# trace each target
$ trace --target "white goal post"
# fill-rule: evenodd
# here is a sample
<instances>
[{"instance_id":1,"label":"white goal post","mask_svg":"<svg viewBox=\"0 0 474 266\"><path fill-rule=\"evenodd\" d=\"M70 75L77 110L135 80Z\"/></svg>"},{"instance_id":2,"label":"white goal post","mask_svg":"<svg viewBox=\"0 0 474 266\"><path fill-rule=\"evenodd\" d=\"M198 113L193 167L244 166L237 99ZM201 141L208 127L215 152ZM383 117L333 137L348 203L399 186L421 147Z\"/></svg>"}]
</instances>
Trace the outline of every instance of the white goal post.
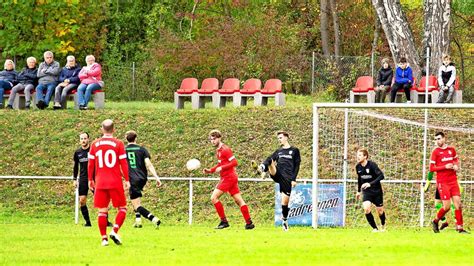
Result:
<instances>
[{"instance_id":1,"label":"white goal post","mask_svg":"<svg viewBox=\"0 0 474 266\"><path fill-rule=\"evenodd\" d=\"M388 189L400 186L408 188L398 188L400 195L396 195L400 201L413 201L417 204L404 203L403 207L410 207L411 215L402 218L406 224L413 225L416 216L419 226L423 226L429 213L425 213L426 204L423 186L429 166L429 159L433 145L428 145L428 139L432 138L435 131L446 131L448 144L452 144L458 152L468 156L461 156L461 184L465 184L470 187L463 197L465 209L469 213L473 213L472 198L474 179L473 173L474 165L472 157L474 133L474 104L428 104L342 103L313 103L313 152L312 165L313 171L312 194L313 206L318 206L318 184L324 182L342 183L344 192L343 205L344 226L348 220L353 224L354 217L363 217L352 215L357 205L354 200L348 198L354 191L348 191L348 186L354 186L357 182L357 178L353 169L355 166L354 149L360 147L368 148L370 157L374 154L375 160L384 172L386 179L382 182L391 185ZM312 228L317 228L318 212L313 210L312 217ZM392 206L386 206L390 214ZM419 167L413 167L419 161ZM348 218L349 209L352 216ZM416 199L408 198L417 195ZM392 210L393 214L400 210ZM417 205L418 211L413 210ZM408 167L417 169L404 169ZM460 110L465 113L459 114Z\"/></svg>"}]
</instances>

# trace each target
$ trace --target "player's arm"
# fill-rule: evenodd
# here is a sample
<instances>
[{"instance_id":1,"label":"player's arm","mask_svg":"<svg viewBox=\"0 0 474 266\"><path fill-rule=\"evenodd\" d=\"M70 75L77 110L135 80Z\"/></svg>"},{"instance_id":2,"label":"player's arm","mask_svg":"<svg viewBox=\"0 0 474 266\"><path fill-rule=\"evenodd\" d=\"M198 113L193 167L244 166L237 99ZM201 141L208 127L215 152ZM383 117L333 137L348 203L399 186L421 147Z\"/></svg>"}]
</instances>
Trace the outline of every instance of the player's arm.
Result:
<instances>
[{"instance_id":1,"label":"player's arm","mask_svg":"<svg viewBox=\"0 0 474 266\"><path fill-rule=\"evenodd\" d=\"M292 183L293 182L296 182L296 179L298 175L300 166L301 160L299 149L296 148L295 150L294 159L293 157L294 162L294 166L293 173L294 174L291 178Z\"/></svg>"},{"instance_id":2,"label":"player's arm","mask_svg":"<svg viewBox=\"0 0 474 266\"><path fill-rule=\"evenodd\" d=\"M261 165L259 167L261 168L262 172L264 172L268 171L268 168L272 161L277 161L278 157L278 148L272 155L265 159Z\"/></svg>"},{"instance_id":3,"label":"player's arm","mask_svg":"<svg viewBox=\"0 0 474 266\"><path fill-rule=\"evenodd\" d=\"M357 173L357 166L356 168L356 172L358 176L358 189L356 195L356 199L359 199L360 198L361 190L362 182L361 177L359 173Z\"/></svg>"},{"instance_id":4,"label":"player's arm","mask_svg":"<svg viewBox=\"0 0 474 266\"><path fill-rule=\"evenodd\" d=\"M436 150L433 150L430 161L430 166L429 170L432 172L437 172L441 170L445 170L446 168L446 166L438 166L436 165L436 161L437 157Z\"/></svg>"},{"instance_id":5,"label":"player's arm","mask_svg":"<svg viewBox=\"0 0 474 266\"><path fill-rule=\"evenodd\" d=\"M460 169L460 164L459 157L458 157L456 152L454 148L453 151L454 154L452 155L454 156L453 163L453 168L456 172L457 171Z\"/></svg>"},{"instance_id":6,"label":"player's arm","mask_svg":"<svg viewBox=\"0 0 474 266\"><path fill-rule=\"evenodd\" d=\"M92 190L93 190L95 186L94 179L93 177L95 172L95 158L94 154L95 152L94 145L91 145L91 148L88 154L88 175L89 185L91 189Z\"/></svg>"},{"instance_id":7,"label":"player's arm","mask_svg":"<svg viewBox=\"0 0 474 266\"><path fill-rule=\"evenodd\" d=\"M145 164L147 168L155 178L157 182L158 186L161 186L162 184L151 161L150 158L146 157L145 160Z\"/></svg>"},{"instance_id":8,"label":"player's arm","mask_svg":"<svg viewBox=\"0 0 474 266\"><path fill-rule=\"evenodd\" d=\"M223 151L225 160L222 163L220 167L221 167L221 170L225 170L238 166L238 162L232 152L231 149L227 149Z\"/></svg>"},{"instance_id":9,"label":"player's arm","mask_svg":"<svg viewBox=\"0 0 474 266\"><path fill-rule=\"evenodd\" d=\"M373 172L375 173L376 179L372 181L369 183L371 186L375 184L380 182L380 181L384 179L384 175L382 171L380 169L376 163L373 163Z\"/></svg>"},{"instance_id":10,"label":"player's arm","mask_svg":"<svg viewBox=\"0 0 474 266\"><path fill-rule=\"evenodd\" d=\"M77 156L77 155L75 152L73 158L74 163L73 172L73 176L74 186L77 187L77 179L79 167L79 162Z\"/></svg>"}]
</instances>

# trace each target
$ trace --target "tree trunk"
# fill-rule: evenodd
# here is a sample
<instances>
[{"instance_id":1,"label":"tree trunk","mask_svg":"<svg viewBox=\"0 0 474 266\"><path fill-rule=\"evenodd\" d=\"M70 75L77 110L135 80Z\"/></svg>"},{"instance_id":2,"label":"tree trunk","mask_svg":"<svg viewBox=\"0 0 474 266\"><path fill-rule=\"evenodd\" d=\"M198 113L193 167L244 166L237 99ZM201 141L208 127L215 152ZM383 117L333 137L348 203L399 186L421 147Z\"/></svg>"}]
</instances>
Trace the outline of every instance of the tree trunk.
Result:
<instances>
[{"instance_id":1,"label":"tree trunk","mask_svg":"<svg viewBox=\"0 0 474 266\"><path fill-rule=\"evenodd\" d=\"M423 54L425 55L426 47L429 46L431 51L430 65L429 67L430 75L436 75L438 69L442 62L442 57L443 53L449 54L450 32L450 14L451 16L450 0L424 0L424 19Z\"/></svg>"},{"instance_id":2,"label":"tree trunk","mask_svg":"<svg viewBox=\"0 0 474 266\"><path fill-rule=\"evenodd\" d=\"M420 72L420 59L416 49L412 32L405 15L401 7L400 0L393 0L389 1L383 0L372 0L372 3L375 9L389 44L393 59L395 63L398 63L400 57L405 57L410 64L415 76L419 78Z\"/></svg>"},{"instance_id":3,"label":"tree trunk","mask_svg":"<svg viewBox=\"0 0 474 266\"><path fill-rule=\"evenodd\" d=\"M334 41L335 39L334 46L334 54L337 59L340 55L340 33L339 26L338 17L337 13L336 0L329 0L333 22L334 36Z\"/></svg>"},{"instance_id":4,"label":"tree trunk","mask_svg":"<svg viewBox=\"0 0 474 266\"><path fill-rule=\"evenodd\" d=\"M320 0L320 23L321 41L323 54L326 56L330 56L329 43L328 22L328 0Z\"/></svg>"}]
</instances>

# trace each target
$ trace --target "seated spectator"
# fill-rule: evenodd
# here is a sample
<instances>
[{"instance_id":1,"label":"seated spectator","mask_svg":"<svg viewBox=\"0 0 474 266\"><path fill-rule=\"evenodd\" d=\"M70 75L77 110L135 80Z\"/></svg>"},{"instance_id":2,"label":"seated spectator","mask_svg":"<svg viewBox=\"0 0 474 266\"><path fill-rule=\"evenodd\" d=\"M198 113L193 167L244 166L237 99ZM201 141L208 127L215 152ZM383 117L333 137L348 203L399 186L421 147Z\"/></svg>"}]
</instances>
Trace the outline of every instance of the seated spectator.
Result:
<instances>
[{"instance_id":1,"label":"seated spectator","mask_svg":"<svg viewBox=\"0 0 474 266\"><path fill-rule=\"evenodd\" d=\"M379 71L377 81L377 85L375 89L376 96L375 97L375 102L378 103L383 103L385 102L386 94L390 89L390 88L392 81L393 75L393 71L389 64L389 59L385 57L382 61L382 66Z\"/></svg>"},{"instance_id":2,"label":"seated spectator","mask_svg":"<svg viewBox=\"0 0 474 266\"><path fill-rule=\"evenodd\" d=\"M12 60L8 59L7 59L4 64L4 70L0 72L0 108L3 108L3 99L5 90L9 90L16 84L17 80L17 73L14 68L15 68L15 66Z\"/></svg>"},{"instance_id":3,"label":"seated spectator","mask_svg":"<svg viewBox=\"0 0 474 266\"><path fill-rule=\"evenodd\" d=\"M57 61L54 61L54 54L50 51L46 51L44 54L44 61L39 66L37 74L38 80L38 85L36 89L36 104L39 109L44 109L48 107L53 92L58 83L59 74L61 70L60 65Z\"/></svg>"},{"instance_id":4,"label":"seated spectator","mask_svg":"<svg viewBox=\"0 0 474 266\"><path fill-rule=\"evenodd\" d=\"M451 61L450 55L443 55L443 65L439 68L438 77L438 83L440 91L439 98L437 103L448 103L452 100L454 92L454 88L456 77L456 69L454 65Z\"/></svg>"},{"instance_id":5,"label":"seated spectator","mask_svg":"<svg viewBox=\"0 0 474 266\"><path fill-rule=\"evenodd\" d=\"M67 62L61 71L59 78L59 83L55 89L54 105L53 108L56 109L60 109L64 107L67 100L67 94L72 90L77 88L80 83L80 80L78 76L81 69L80 65L76 63L75 57L71 55L67 57Z\"/></svg>"},{"instance_id":6,"label":"seated spectator","mask_svg":"<svg viewBox=\"0 0 474 266\"><path fill-rule=\"evenodd\" d=\"M78 88L77 92L79 100L79 110L87 110L88 103L90 100L93 91L101 89L104 85L101 76L101 65L95 62L95 57L92 55L87 55L86 60L87 66L85 66L80 70L79 76L81 83Z\"/></svg>"},{"instance_id":7,"label":"seated spectator","mask_svg":"<svg viewBox=\"0 0 474 266\"><path fill-rule=\"evenodd\" d=\"M391 103L394 103L396 98L397 91L402 88L403 88L404 91L407 99L407 103L411 103L410 94L410 90L412 86L413 79L413 75L411 67L409 66L405 57L401 57L400 60L398 67L396 68L395 75L395 82L393 85L391 92Z\"/></svg>"},{"instance_id":8,"label":"seated spectator","mask_svg":"<svg viewBox=\"0 0 474 266\"><path fill-rule=\"evenodd\" d=\"M25 108L28 109L30 108L31 100L31 94L37 82L37 69L36 64L37 62L35 57L28 57L26 61L27 65L18 75L18 83L12 89L9 97L8 102L7 108L12 109L16 94L20 92L24 91L25 97Z\"/></svg>"}]
</instances>

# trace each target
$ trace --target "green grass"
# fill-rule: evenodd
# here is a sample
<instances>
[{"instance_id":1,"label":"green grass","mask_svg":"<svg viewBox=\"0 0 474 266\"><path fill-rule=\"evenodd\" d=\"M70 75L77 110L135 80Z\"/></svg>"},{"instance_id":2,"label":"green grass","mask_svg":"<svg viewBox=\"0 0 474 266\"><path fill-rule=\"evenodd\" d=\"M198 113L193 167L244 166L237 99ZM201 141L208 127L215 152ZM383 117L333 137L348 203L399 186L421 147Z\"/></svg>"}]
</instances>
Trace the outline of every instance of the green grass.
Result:
<instances>
[{"instance_id":1,"label":"green grass","mask_svg":"<svg viewBox=\"0 0 474 266\"><path fill-rule=\"evenodd\" d=\"M368 228L358 229L332 229L290 228L290 232L283 232L280 228L258 225L254 231L245 231L242 224L233 223L229 229L219 230L212 229L213 225L185 226L168 226L164 224L158 231L148 222L140 229L131 228L132 221L129 217L120 233L124 244L118 247L111 241L108 247L100 247L100 237L97 227L87 228L70 224L48 224L48 219L34 224L2 224L0 232L0 265L104 265L283 265L424 265L472 265L474 244L473 235L459 235L454 230L444 231L439 234L434 234L428 229L419 230L393 229L383 233L372 233Z\"/></svg>"}]
</instances>

